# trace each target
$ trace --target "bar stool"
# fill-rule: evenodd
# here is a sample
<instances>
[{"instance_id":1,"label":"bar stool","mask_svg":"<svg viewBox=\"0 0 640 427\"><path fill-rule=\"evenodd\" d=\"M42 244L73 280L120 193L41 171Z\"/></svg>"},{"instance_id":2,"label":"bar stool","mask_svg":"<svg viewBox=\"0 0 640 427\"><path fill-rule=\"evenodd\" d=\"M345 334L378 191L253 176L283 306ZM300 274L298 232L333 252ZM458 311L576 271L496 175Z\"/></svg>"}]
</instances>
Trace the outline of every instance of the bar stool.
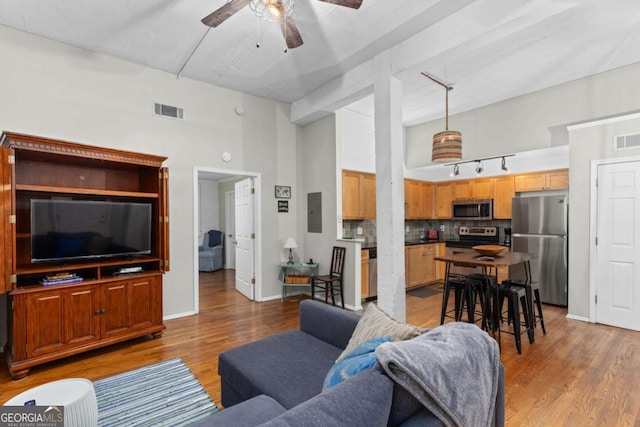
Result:
<instances>
[{"instance_id":1,"label":"bar stool","mask_svg":"<svg viewBox=\"0 0 640 427\"><path fill-rule=\"evenodd\" d=\"M501 345L500 332L514 334L516 347L519 355L521 352L521 334L527 332L530 343L533 343L533 329L529 312L525 288L511 287L503 285L493 285L490 290L490 294L492 299L492 310L493 314L491 324L493 329L499 331L498 338L499 345ZM501 324L503 321L503 303L506 298L508 303L507 318L507 323L513 325L513 331L502 329ZM521 321L520 317L521 311L524 318L524 322ZM521 330L523 324L525 328Z\"/></svg>"},{"instance_id":2,"label":"bar stool","mask_svg":"<svg viewBox=\"0 0 640 427\"><path fill-rule=\"evenodd\" d=\"M525 289L529 311L531 318L532 324L534 328L540 323L542 331L546 336L546 332L540 296L539 285L537 282L530 282L511 280L504 280L502 285L520 287ZM535 312L537 308L537 315Z\"/></svg>"},{"instance_id":3,"label":"bar stool","mask_svg":"<svg viewBox=\"0 0 640 427\"><path fill-rule=\"evenodd\" d=\"M480 281L463 276L454 276L446 280L443 292L443 296L441 314L441 324L443 324L446 317L452 318L456 321L461 321L463 312L465 307L467 312L467 321L470 323L475 323L475 308L476 296L482 285ZM450 293L453 288L454 292L454 308L447 311ZM453 316L449 313L454 313Z\"/></svg>"}]
</instances>

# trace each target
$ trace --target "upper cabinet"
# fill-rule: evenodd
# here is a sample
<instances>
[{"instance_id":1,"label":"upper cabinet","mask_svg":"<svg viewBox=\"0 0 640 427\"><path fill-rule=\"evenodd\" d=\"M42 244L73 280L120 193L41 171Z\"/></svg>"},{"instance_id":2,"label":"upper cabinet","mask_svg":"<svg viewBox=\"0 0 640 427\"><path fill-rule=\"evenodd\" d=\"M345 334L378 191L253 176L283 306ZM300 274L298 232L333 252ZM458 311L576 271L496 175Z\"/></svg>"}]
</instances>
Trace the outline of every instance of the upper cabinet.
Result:
<instances>
[{"instance_id":1,"label":"upper cabinet","mask_svg":"<svg viewBox=\"0 0 640 427\"><path fill-rule=\"evenodd\" d=\"M434 217L438 219L451 219L452 214L451 209L451 204L454 195L453 190L454 188L452 182L446 182L440 183L433 184L434 192Z\"/></svg>"},{"instance_id":2,"label":"upper cabinet","mask_svg":"<svg viewBox=\"0 0 640 427\"><path fill-rule=\"evenodd\" d=\"M409 179L405 179L404 182L405 208L405 219L428 219L432 217L432 184L427 182Z\"/></svg>"},{"instance_id":3,"label":"upper cabinet","mask_svg":"<svg viewBox=\"0 0 640 427\"><path fill-rule=\"evenodd\" d=\"M539 191L550 190L559 190L568 189L568 172L567 168L562 170L558 170L536 173L517 175L515 177L515 192Z\"/></svg>"},{"instance_id":4,"label":"upper cabinet","mask_svg":"<svg viewBox=\"0 0 640 427\"><path fill-rule=\"evenodd\" d=\"M376 199L375 176L374 174L353 171L343 170L342 175L342 183L343 219L347 220L360 219L374 219L376 215Z\"/></svg>"},{"instance_id":5,"label":"upper cabinet","mask_svg":"<svg viewBox=\"0 0 640 427\"><path fill-rule=\"evenodd\" d=\"M477 179L473 180L462 180L453 182L453 186L454 200L474 200L489 199L493 198L494 189L493 187L493 179Z\"/></svg>"},{"instance_id":6,"label":"upper cabinet","mask_svg":"<svg viewBox=\"0 0 640 427\"><path fill-rule=\"evenodd\" d=\"M495 219L511 219L512 215L512 200L515 195L514 182L514 175L508 175L494 179L494 195L493 214Z\"/></svg>"}]
</instances>

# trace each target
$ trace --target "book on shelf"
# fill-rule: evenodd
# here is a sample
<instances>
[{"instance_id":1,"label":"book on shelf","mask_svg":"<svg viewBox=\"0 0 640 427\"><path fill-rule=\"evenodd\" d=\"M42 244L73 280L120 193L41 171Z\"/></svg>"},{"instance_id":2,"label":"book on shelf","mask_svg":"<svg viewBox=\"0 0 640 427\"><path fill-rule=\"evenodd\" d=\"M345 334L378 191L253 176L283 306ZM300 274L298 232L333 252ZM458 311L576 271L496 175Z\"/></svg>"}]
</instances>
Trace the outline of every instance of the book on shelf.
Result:
<instances>
[{"instance_id":1,"label":"book on shelf","mask_svg":"<svg viewBox=\"0 0 640 427\"><path fill-rule=\"evenodd\" d=\"M74 273L58 273L60 274L48 275L39 282L44 286L60 284L80 282L83 281L83 277L78 276Z\"/></svg>"}]
</instances>

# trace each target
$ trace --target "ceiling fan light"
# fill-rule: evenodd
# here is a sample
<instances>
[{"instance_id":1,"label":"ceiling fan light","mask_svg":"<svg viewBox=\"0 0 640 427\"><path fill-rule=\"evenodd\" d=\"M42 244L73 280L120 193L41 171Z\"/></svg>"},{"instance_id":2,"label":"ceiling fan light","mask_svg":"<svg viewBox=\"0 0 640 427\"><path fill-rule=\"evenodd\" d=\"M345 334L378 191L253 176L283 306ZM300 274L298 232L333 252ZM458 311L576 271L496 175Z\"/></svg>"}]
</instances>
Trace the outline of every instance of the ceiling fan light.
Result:
<instances>
[{"instance_id":1,"label":"ceiling fan light","mask_svg":"<svg viewBox=\"0 0 640 427\"><path fill-rule=\"evenodd\" d=\"M269 21L281 21L286 16L290 16L293 11L294 5L294 0L250 0L250 7L251 9L257 17Z\"/></svg>"}]
</instances>

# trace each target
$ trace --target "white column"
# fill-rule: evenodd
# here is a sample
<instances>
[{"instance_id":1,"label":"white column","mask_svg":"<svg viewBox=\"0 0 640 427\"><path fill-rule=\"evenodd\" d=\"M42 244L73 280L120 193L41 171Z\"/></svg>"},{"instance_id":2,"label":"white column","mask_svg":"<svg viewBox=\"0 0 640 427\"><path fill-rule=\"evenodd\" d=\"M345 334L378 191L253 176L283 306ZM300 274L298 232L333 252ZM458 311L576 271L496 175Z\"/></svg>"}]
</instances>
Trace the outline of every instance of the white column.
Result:
<instances>
[{"instance_id":1,"label":"white column","mask_svg":"<svg viewBox=\"0 0 640 427\"><path fill-rule=\"evenodd\" d=\"M404 186L402 106L402 83L391 75L391 52L387 51L374 58L375 131L376 183L376 207L378 270L378 306L398 321L406 321L405 272L404 241Z\"/></svg>"}]
</instances>

